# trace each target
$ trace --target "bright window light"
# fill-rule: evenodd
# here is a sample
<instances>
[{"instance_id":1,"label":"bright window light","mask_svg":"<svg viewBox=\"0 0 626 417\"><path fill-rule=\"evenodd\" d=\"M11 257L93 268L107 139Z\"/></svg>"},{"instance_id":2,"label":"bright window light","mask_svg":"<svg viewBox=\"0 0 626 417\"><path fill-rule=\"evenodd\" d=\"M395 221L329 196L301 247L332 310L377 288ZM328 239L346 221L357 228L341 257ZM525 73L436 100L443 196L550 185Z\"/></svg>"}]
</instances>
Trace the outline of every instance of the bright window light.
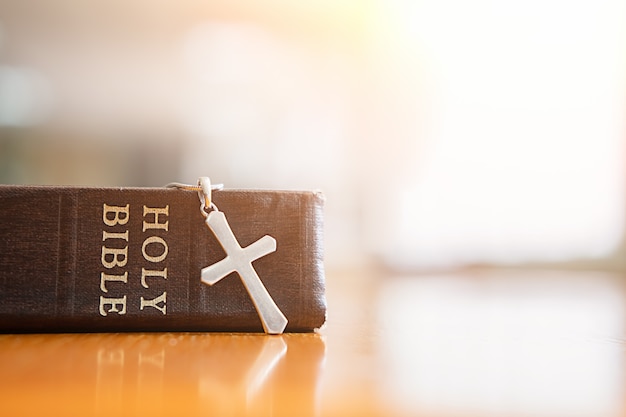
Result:
<instances>
[{"instance_id":1,"label":"bright window light","mask_svg":"<svg viewBox=\"0 0 626 417\"><path fill-rule=\"evenodd\" d=\"M574 2L560 0L512 2L446 0L396 3L399 18L411 38L423 51L425 65L429 66L434 100L426 144L413 183L403 191L399 214L392 223L393 238L385 257L393 264L404 266L444 266L476 262L556 261L605 256L615 249L623 236L624 202L624 118L626 27L624 2L617 0L586 0Z\"/></svg>"}]
</instances>

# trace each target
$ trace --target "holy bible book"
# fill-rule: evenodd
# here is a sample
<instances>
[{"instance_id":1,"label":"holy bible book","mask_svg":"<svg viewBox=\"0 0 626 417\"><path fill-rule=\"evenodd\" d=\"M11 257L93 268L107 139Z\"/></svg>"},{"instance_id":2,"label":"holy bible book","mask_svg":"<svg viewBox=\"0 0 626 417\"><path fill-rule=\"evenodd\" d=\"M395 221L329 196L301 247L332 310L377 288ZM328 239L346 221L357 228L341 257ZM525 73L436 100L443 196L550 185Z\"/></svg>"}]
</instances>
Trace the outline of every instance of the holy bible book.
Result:
<instances>
[{"instance_id":1,"label":"holy bible book","mask_svg":"<svg viewBox=\"0 0 626 417\"><path fill-rule=\"evenodd\" d=\"M287 321L285 332L312 332L324 323L326 315L322 244L323 195L315 192L241 190L224 190L213 192L212 201L219 210L214 217L232 231L224 243L210 227L200 211L198 193L172 188L102 188L15 186L2 185L0 189L0 332L110 332L133 331L263 331L258 302L251 297L249 285L259 284L269 302L273 301ZM238 255L228 254L231 245L237 246ZM211 273L211 286L201 280ZM274 245L264 251L260 242L270 245Z\"/></svg>"}]
</instances>

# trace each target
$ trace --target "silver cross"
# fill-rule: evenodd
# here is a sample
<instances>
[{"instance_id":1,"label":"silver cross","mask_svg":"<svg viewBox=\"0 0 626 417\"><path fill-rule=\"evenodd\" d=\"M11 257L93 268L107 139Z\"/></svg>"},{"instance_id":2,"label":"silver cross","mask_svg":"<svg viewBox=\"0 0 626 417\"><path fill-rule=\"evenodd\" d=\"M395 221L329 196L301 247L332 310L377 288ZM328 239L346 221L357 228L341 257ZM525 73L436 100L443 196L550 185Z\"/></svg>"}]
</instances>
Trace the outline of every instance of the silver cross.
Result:
<instances>
[{"instance_id":1,"label":"silver cross","mask_svg":"<svg viewBox=\"0 0 626 417\"><path fill-rule=\"evenodd\" d=\"M236 271L239 275L246 289L249 294L261 320L265 332L271 334L281 334L286 326L288 321L273 300L254 269L252 262L276 250L276 240L267 234L255 242L244 248L240 246L229 225L223 212L215 210L209 213L205 221L217 238L227 255L223 260L202 269L201 276L202 281L209 285L213 285L229 274Z\"/></svg>"}]
</instances>

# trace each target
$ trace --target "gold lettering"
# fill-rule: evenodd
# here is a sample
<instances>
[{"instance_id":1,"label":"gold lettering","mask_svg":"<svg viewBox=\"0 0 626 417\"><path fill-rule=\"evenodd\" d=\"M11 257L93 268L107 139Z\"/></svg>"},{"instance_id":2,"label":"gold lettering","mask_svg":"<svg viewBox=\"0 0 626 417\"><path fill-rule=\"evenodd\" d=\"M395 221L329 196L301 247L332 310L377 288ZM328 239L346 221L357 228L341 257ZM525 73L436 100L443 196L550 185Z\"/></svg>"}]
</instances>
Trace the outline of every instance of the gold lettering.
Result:
<instances>
[{"instance_id":1,"label":"gold lettering","mask_svg":"<svg viewBox=\"0 0 626 417\"><path fill-rule=\"evenodd\" d=\"M141 285L145 288L149 288L149 287L146 282L146 278L149 277L160 277L164 279L167 279L167 268L163 268L165 269L161 271L155 270L147 270L144 268L142 268Z\"/></svg>"},{"instance_id":2,"label":"gold lettering","mask_svg":"<svg viewBox=\"0 0 626 417\"><path fill-rule=\"evenodd\" d=\"M120 249L116 248L108 248L103 245L101 259L103 267L110 269L116 266L122 267L126 265L127 261L127 254L128 246ZM109 255L111 260L106 260Z\"/></svg>"},{"instance_id":3,"label":"gold lettering","mask_svg":"<svg viewBox=\"0 0 626 417\"><path fill-rule=\"evenodd\" d=\"M115 232L111 232L103 231L102 240L103 241L107 240L108 239L122 239L128 242L128 230L123 233Z\"/></svg>"},{"instance_id":4,"label":"gold lettering","mask_svg":"<svg viewBox=\"0 0 626 417\"><path fill-rule=\"evenodd\" d=\"M103 204L103 221L106 225L110 226L114 226L118 224L124 225L128 222L129 218L129 204L123 207L119 206L110 206L106 204ZM113 214L113 218L109 218L108 214Z\"/></svg>"},{"instance_id":5,"label":"gold lettering","mask_svg":"<svg viewBox=\"0 0 626 417\"><path fill-rule=\"evenodd\" d=\"M147 222L145 219L143 222L143 232L149 229L160 229L168 231L168 227L169 221L167 220L163 223L159 223L159 215L163 215L167 217L169 213L169 205L163 208L151 208L144 205L143 208L143 212L144 220L147 215L152 214L154 215L154 222Z\"/></svg>"},{"instance_id":6,"label":"gold lettering","mask_svg":"<svg viewBox=\"0 0 626 417\"><path fill-rule=\"evenodd\" d=\"M106 316L110 313L114 312L122 315L126 313L126 296L123 296L123 298L106 298L100 295L100 302L99 311L101 316ZM105 305L111 305L111 309L105 310ZM121 310L117 308L121 305Z\"/></svg>"},{"instance_id":7,"label":"gold lettering","mask_svg":"<svg viewBox=\"0 0 626 417\"><path fill-rule=\"evenodd\" d=\"M101 262L104 268L111 269L118 267L126 267L128 262L128 252L129 230L120 230L112 229L102 231L102 242L108 242L101 245ZM169 205L162 207L149 207L143 204L143 233L152 230L158 230L169 231ZM158 263L164 261L168 255L169 249L168 245L164 238L159 236L148 236L143 242L141 251L144 259L151 263ZM128 224L130 215L130 204L120 206L103 204L102 222L109 227ZM108 274L101 271L100 280L100 287L101 293L110 294L127 287L122 284L128 284L129 271L110 271L118 274ZM120 315L126 314L127 308L127 294L120 298L108 297L100 295L99 312L102 317L114 313ZM143 288L159 287L159 279L168 280L168 268L152 269L142 267L142 271L140 283ZM162 290L162 294L152 299L140 297L140 311L152 307L166 315L166 308L167 292ZM149 277L155 279L149 281ZM120 284L111 284L115 282Z\"/></svg>"},{"instance_id":8,"label":"gold lettering","mask_svg":"<svg viewBox=\"0 0 626 417\"><path fill-rule=\"evenodd\" d=\"M164 316L166 313L166 290L160 296L156 298L151 300L147 300L142 297L140 299L140 310L142 310L146 307L153 307L160 311ZM162 307L159 306L160 303L163 303Z\"/></svg>"},{"instance_id":9,"label":"gold lettering","mask_svg":"<svg viewBox=\"0 0 626 417\"><path fill-rule=\"evenodd\" d=\"M106 287L106 282L111 281L116 281L120 282L127 283L128 273L126 272L122 275L112 275L106 274L103 272L101 272L101 278L100 287L103 292L107 293L109 291Z\"/></svg>"},{"instance_id":10,"label":"gold lettering","mask_svg":"<svg viewBox=\"0 0 626 417\"><path fill-rule=\"evenodd\" d=\"M158 236L151 236L144 240L142 247L142 253L145 259L148 261L155 263L163 261L166 257L168 253L168 248L167 244L164 239ZM149 244L162 245L162 252L160 255L156 256L149 255L147 252L147 248Z\"/></svg>"}]
</instances>

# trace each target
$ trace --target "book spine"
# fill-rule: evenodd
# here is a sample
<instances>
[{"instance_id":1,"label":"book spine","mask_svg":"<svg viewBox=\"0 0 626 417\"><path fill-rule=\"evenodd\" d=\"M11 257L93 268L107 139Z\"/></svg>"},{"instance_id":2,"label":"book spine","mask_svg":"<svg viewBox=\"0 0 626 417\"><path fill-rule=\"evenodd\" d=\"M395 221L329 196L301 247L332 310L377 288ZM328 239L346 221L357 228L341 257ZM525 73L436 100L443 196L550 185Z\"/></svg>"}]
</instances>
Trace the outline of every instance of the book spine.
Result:
<instances>
[{"instance_id":1,"label":"book spine","mask_svg":"<svg viewBox=\"0 0 626 417\"><path fill-rule=\"evenodd\" d=\"M263 331L258 314L238 274L234 272L210 287L201 282L201 269L222 260L226 253L204 222L196 193L169 189L115 189L1 186L0 198L0 331L8 332L119 331ZM277 251L254 261L253 266L270 294L289 321L286 331L311 331L321 326L325 319L324 279L322 257L322 198L319 194L304 192L273 192L228 190L214 193L214 201L225 214L240 245L246 247L268 233L277 240Z\"/></svg>"}]
</instances>

